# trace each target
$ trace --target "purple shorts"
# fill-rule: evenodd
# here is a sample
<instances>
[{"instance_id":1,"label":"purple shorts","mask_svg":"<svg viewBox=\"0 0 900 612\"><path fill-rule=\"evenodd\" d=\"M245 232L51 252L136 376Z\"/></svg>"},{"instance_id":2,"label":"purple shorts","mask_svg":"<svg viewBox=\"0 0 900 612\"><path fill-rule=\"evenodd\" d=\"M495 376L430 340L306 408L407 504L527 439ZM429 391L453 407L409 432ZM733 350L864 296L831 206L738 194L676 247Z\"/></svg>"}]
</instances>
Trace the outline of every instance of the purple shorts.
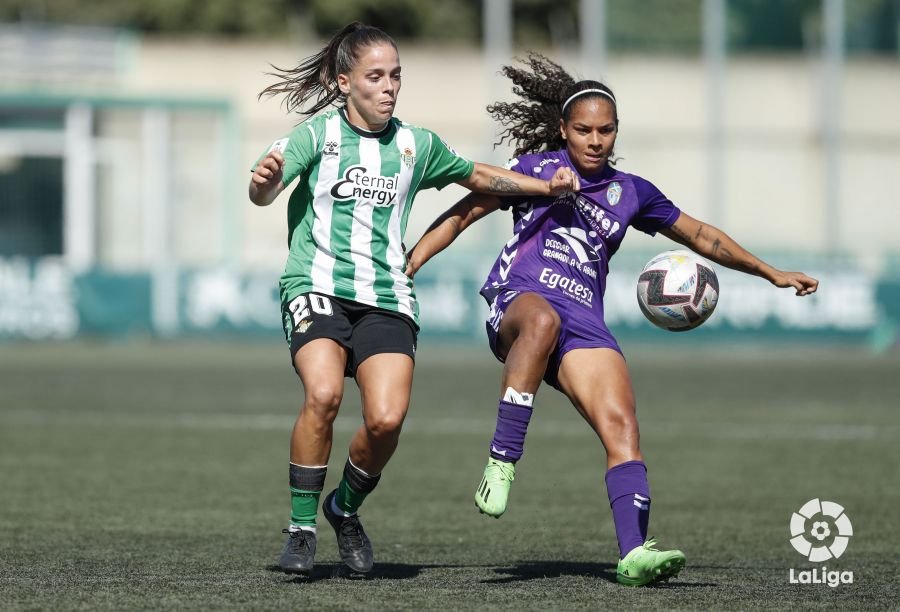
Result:
<instances>
[{"instance_id":1,"label":"purple shorts","mask_svg":"<svg viewBox=\"0 0 900 612\"><path fill-rule=\"evenodd\" d=\"M549 358L548 366L543 378L548 384L561 391L557 376L562 359L566 353L574 349L585 348L610 348L622 354L620 347L602 319L598 320L595 313L564 298L537 292L533 292L547 300L560 316L561 326L556 348ZM526 292L506 289L497 294L490 306L490 312L485 324L491 351L500 362L505 361L498 353L497 345L499 328L506 311L516 298Z\"/></svg>"}]
</instances>

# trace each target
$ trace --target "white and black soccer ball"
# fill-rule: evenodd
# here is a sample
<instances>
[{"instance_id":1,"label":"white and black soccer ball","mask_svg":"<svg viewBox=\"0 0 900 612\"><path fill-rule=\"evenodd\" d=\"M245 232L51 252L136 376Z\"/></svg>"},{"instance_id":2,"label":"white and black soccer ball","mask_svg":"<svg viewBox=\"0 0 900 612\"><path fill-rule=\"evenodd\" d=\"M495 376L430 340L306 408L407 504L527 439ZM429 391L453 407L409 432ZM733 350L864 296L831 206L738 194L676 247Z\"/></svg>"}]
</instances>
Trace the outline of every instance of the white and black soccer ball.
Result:
<instances>
[{"instance_id":1,"label":"white and black soccer ball","mask_svg":"<svg viewBox=\"0 0 900 612\"><path fill-rule=\"evenodd\" d=\"M719 294L718 278L712 266L705 259L690 251L684 250L662 252L652 258L643 268L637 283L637 299L641 310L650 322L659 327L671 331L686 331L697 327L710 317L716 306Z\"/></svg>"}]
</instances>

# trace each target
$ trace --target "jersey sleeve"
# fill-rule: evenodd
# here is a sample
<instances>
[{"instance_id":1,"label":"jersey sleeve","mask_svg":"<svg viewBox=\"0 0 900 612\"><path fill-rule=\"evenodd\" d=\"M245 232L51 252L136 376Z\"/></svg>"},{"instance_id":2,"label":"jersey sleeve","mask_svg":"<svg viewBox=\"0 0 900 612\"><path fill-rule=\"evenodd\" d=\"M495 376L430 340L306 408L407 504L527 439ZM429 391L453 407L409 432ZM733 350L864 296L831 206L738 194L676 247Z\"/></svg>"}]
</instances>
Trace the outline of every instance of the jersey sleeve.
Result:
<instances>
[{"instance_id":1,"label":"jersey sleeve","mask_svg":"<svg viewBox=\"0 0 900 612\"><path fill-rule=\"evenodd\" d=\"M642 232L652 235L661 230L668 228L676 222L681 212L657 187L650 182L639 177L634 177L633 182L638 196L638 211L632 220L631 225Z\"/></svg>"},{"instance_id":2,"label":"jersey sleeve","mask_svg":"<svg viewBox=\"0 0 900 612\"><path fill-rule=\"evenodd\" d=\"M272 143L259 157L253 165L253 170L264 157L274 150L281 153L284 159L282 182L284 186L288 186L295 178L307 170L315 156L317 146L316 137L312 127L307 121L298 126L288 135Z\"/></svg>"},{"instance_id":3,"label":"jersey sleeve","mask_svg":"<svg viewBox=\"0 0 900 612\"><path fill-rule=\"evenodd\" d=\"M474 170L474 163L462 157L450 147L436 134L427 130L430 141L430 146L426 161L421 187L422 189L433 188L441 189L447 185L468 178Z\"/></svg>"}]
</instances>

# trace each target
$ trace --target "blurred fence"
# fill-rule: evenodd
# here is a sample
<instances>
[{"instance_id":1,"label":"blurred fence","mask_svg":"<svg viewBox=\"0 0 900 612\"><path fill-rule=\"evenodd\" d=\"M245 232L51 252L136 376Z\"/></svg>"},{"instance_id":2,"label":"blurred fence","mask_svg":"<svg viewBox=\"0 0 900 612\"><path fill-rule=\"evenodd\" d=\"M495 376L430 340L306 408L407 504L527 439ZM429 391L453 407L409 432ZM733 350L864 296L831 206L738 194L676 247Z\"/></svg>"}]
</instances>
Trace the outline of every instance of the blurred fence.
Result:
<instances>
[{"instance_id":1,"label":"blurred fence","mask_svg":"<svg viewBox=\"0 0 900 612\"><path fill-rule=\"evenodd\" d=\"M243 273L226 267L182 270L174 281L174 290L160 286L151 273L118 273L98 268L75 274L60 258L0 258L0 339L69 339L81 336L106 338L196 336L282 339L276 270ZM629 253L615 258L604 301L606 320L622 342L634 340L679 343L698 341L851 342L882 350L894 345L900 325L900 269L890 275L874 276L844 263L821 268L808 257L776 257L779 265L803 267L822 281L820 293L797 299L791 290L774 288L763 280L719 268L721 296L714 316L700 328L687 334L673 334L654 328L641 314L635 298L636 279L646 257ZM447 251L420 271L416 279L416 292L421 302L422 338L483 343L487 307L478 292L486 272L485 259L472 253ZM163 311L159 309L160 292L173 301Z\"/></svg>"},{"instance_id":2,"label":"blurred fence","mask_svg":"<svg viewBox=\"0 0 900 612\"><path fill-rule=\"evenodd\" d=\"M226 243L232 243L238 196L231 183L237 163L237 119L231 105L225 100L191 97L55 94L44 92L0 92L0 255L61 255L76 271L98 265L119 268L152 268L172 262L190 265L219 263L224 256Z\"/></svg>"}]
</instances>

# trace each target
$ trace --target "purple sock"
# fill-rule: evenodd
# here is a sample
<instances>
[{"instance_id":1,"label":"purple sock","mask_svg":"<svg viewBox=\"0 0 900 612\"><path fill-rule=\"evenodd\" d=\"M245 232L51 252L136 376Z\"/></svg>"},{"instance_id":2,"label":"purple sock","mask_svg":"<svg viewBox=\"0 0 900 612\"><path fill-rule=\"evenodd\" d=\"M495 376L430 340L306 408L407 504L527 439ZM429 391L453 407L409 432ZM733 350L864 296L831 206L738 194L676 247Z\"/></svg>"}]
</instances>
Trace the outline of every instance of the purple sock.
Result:
<instances>
[{"instance_id":1,"label":"purple sock","mask_svg":"<svg viewBox=\"0 0 900 612\"><path fill-rule=\"evenodd\" d=\"M628 552L644 543L646 539L649 520L650 497L646 465L641 461L629 461L615 466L607 471L605 478L620 551L620 558L624 558Z\"/></svg>"},{"instance_id":2,"label":"purple sock","mask_svg":"<svg viewBox=\"0 0 900 612\"><path fill-rule=\"evenodd\" d=\"M497 422L494 436L491 443L490 456L498 460L512 462L518 461L522 455L527 428L532 414L532 408L503 401L499 402Z\"/></svg>"}]
</instances>

